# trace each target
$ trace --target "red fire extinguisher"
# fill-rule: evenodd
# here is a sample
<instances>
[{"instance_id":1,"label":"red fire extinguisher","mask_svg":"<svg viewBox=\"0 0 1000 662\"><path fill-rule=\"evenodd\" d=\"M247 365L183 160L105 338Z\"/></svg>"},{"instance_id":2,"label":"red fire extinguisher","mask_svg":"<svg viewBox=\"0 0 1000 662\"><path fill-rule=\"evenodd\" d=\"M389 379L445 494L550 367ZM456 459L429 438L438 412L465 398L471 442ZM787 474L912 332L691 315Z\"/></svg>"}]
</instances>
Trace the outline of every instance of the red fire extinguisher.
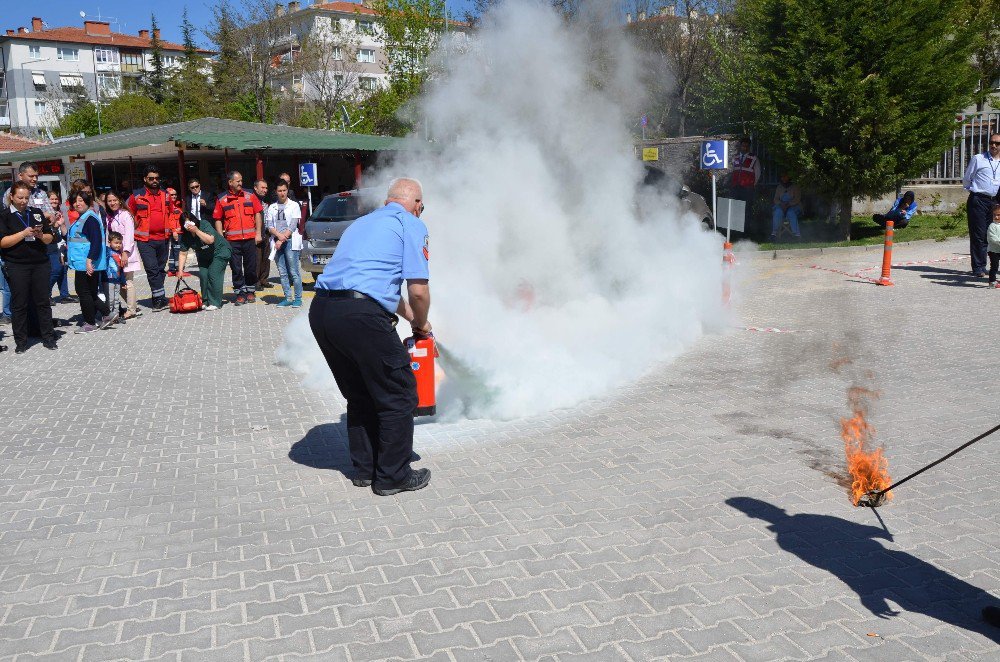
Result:
<instances>
[{"instance_id":1,"label":"red fire extinguisher","mask_svg":"<svg viewBox=\"0 0 1000 662\"><path fill-rule=\"evenodd\" d=\"M414 373L417 386L418 404L413 416L430 416L436 414L435 382L435 358L437 354L437 350L433 336L419 339L407 338L405 342L411 361L410 366Z\"/></svg>"}]
</instances>

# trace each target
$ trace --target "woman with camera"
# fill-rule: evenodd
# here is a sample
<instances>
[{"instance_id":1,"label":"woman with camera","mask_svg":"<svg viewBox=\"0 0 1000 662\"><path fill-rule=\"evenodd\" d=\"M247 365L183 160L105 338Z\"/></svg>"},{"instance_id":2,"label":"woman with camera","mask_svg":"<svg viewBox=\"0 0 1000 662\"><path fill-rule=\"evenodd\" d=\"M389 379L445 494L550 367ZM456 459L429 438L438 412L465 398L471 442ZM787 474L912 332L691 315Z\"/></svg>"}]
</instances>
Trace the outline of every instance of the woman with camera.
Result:
<instances>
[{"instance_id":1,"label":"woman with camera","mask_svg":"<svg viewBox=\"0 0 1000 662\"><path fill-rule=\"evenodd\" d=\"M29 304L35 307L44 346L49 349L57 349L53 326L50 295L50 262L46 248L54 239L50 225L39 208L27 206L32 188L21 181L14 183L10 190L10 205L0 210L0 254L12 297L12 325L16 353L23 353L27 350Z\"/></svg>"},{"instance_id":2,"label":"woman with camera","mask_svg":"<svg viewBox=\"0 0 1000 662\"><path fill-rule=\"evenodd\" d=\"M69 267L75 271L75 288L80 301L84 324L76 333L89 333L98 329L96 315L98 309L104 317L100 328L105 328L117 319L117 315L111 315L105 298L100 295L100 282L107 269L108 252L106 244L105 226L97 212L91 207L93 198L85 189L70 193L67 199L68 206L79 215L67 232L68 257Z\"/></svg>"}]
</instances>

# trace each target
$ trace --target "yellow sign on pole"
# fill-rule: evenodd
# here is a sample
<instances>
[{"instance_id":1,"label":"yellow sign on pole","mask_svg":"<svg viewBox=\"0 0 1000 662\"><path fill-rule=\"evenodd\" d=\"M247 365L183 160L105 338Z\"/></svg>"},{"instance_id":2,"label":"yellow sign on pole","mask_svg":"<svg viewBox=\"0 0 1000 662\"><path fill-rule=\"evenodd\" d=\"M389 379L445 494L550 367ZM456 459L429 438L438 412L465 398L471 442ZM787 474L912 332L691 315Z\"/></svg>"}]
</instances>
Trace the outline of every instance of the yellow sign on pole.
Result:
<instances>
[{"instance_id":1,"label":"yellow sign on pole","mask_svg":"<svg viewBox=\"0 0 1000 662\"><path fill-rule=\"evenodd\" d=\"M659 161L659 151L657 147L646 147L642 149L642 161Z\"/></svg>"}]
</instances>

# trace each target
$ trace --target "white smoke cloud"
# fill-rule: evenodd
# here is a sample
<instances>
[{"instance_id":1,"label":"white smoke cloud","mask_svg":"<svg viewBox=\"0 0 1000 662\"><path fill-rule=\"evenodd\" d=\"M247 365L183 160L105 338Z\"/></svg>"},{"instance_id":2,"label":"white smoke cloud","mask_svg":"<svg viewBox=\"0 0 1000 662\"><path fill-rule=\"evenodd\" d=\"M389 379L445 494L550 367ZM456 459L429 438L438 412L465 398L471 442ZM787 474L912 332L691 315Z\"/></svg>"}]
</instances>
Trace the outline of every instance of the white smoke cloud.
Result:
<instances>
[{"instance_id":1,"label":"white smoke cloud","mask_svg":"<svg viewBox=\"0 0 1000 662\"><path fill-rule=\"evenodd\" d=\"M402 155L365 183L382 189L397 175L421 179L427 208L423 216L430 232L432 308L430 318L447 353L442 364L449 379L440 392L438 407L443 417L514 418L566 407L606 395L681 352L708 329L722 327L727 315L722 303L721 238L700 229L699 219L682 214L675 198L636 193L643 174L628 129L638 109L637 58L629 49L619 25L569 24L542 3L509 1L479 31L470 50L458 51L454 45L439 50L439 64L448 70L417 104L424 126L438 139L432 152L425 149ZM278 360L308 373L311 385L333 386L325 365L303 319L290 325Z\"/></svg>"}]
</instances>

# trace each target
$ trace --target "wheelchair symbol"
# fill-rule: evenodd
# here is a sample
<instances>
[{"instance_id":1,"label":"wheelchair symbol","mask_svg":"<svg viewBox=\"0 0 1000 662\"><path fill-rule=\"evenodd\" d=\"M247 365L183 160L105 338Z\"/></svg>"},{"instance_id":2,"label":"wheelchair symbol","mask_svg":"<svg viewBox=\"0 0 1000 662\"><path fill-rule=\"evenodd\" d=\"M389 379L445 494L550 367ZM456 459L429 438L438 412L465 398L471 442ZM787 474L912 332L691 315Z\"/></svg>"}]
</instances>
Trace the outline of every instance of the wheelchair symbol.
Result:
<instances>
[{"instance_id":1,"label":"wheelchair symbol","mask_svg":"<svg viewBox=\"0 0 1000 662\"><path fill-rule=\"evenodd\" d=\"M705 149L703 156L703 167L710 167L717 164L724 164L724 162L717 154L713 146L709 145Z\"/></svg>"}]
</instances>

